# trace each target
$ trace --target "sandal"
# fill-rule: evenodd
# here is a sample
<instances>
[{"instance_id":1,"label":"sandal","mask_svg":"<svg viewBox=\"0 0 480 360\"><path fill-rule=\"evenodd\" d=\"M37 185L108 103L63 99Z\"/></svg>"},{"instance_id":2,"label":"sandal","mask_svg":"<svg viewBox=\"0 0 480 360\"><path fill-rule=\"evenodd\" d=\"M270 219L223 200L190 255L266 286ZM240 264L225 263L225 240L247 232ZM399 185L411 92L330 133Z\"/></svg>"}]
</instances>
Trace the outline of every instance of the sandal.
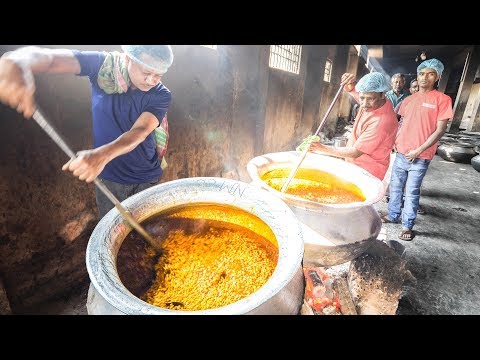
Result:
<instances>
[{"instance_id":1,"label":"sandal","mask_svg":"<svg viewBox=\"0 0 480 360\"><path fill-rule=\"evenodd\" d=\"M398 235L399 239L406 241L411 241L415 236L413 230L409 229L403 229L401 233Z\"/></svg>"},{"instance_id":2,"label":"sandal","mask_svg":"<svg viewBox=\"0 0 480 360\"><path fill-rule=\"evenodd\" d=\"M380 217L382 218L381 219L382 223L398 223L391 220L390 219L388 216L389 215L384 215Z\"/></svg>"},{"instance_id":3,"label":"sandal","mask_svg":"<svg viewBox=\"0 0 480 360\"><path fill-rule=\"evenodd\" d=\"M424 208L420 205L419 206L417 210L417 214L423 215L427 213L426 212Z\"/></svg>"}]
</instances>

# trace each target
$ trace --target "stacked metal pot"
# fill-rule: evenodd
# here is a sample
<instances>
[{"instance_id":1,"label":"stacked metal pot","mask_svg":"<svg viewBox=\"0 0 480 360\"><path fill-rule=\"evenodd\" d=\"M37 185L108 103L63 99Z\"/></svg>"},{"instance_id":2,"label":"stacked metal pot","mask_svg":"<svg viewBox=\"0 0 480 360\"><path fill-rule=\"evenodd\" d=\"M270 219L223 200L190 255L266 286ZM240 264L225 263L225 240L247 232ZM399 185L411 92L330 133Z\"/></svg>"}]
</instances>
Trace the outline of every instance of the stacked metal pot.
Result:
<instances>
[{"instance_id":1,"label":"stacked metal pot","mask_svg":"<svg viewBox=\"0 0 480 360\"><path fill-rule=\"evenodd\" d=\"M437 154L443 159L447 161L463 163L471 163L475 170L480 171L480 167L478 154L480 147L480 132L472 132L464 131L457 134L452 134L446 133L439 141L439 145L437 149Z\"/></svg>"}]
</instances>

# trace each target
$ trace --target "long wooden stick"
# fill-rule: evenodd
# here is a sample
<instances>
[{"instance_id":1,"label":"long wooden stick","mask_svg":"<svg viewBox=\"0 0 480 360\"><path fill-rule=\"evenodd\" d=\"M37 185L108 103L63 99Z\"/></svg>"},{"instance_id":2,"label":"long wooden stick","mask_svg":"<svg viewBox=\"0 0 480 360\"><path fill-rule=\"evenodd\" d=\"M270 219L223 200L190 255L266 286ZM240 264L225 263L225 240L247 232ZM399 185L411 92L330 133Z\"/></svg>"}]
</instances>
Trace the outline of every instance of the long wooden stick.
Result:
<instances>
[{"instance_id":1,"label":"long wooden stick","mask_svg":"<svg viewBox=\"0 0 480 360\"><path fill-rule=\"evenodd\" d=\"M145 230L121 204L119 200L114 195L97 177L94 180L95 185L100 189L115 206L128 223L144 237L153 248L160 250L159 246ZM75 159L76 155L45 118L39 109L37 108L33 115L33 118L37 123L50 137L70 158Z\"/></svg>"},{"instance_id":2,"label":"long wooden stick","mask_svg":"<svg viewBox=\"0 0 480 360\"><path fill-rule=\"evenodd\" d=\"M296 174L301 164L305 158L309 150L310 144L307 144L306 148L304 149L298 162L295 167L291 171L289 176L283 186L281 190L282 193L285 193L291 181L292 181ZM336 94L325 115L315 133L314 136L318 135L323 127L324 124L334 105L343 89L343 85L341 85Z\"/></svg>"}]
</instances>

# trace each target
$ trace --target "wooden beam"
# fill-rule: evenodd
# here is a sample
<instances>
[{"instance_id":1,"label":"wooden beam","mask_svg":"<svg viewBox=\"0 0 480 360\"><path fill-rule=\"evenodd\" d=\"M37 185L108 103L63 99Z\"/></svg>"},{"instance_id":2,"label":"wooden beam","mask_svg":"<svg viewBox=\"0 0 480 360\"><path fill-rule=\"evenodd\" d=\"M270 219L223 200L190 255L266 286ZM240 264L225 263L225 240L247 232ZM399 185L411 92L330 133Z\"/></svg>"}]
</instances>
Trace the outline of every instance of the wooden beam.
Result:
<instances>
[{"instance_id":1,"label":"wooden beam","mask_svg":"<svg viewBox=\"0 0 480 360\"><path fill-rule=\"evenodd\" d=\"M473 51L467 66L464 77L460 83L459 89L457 94L457 98L455 102L454 111L454 115L449 131L450 133L454 133L458 132L470 94L477 69L478 65L480 62L480 46L474 46Z\"/></svg>"}]
</instances>

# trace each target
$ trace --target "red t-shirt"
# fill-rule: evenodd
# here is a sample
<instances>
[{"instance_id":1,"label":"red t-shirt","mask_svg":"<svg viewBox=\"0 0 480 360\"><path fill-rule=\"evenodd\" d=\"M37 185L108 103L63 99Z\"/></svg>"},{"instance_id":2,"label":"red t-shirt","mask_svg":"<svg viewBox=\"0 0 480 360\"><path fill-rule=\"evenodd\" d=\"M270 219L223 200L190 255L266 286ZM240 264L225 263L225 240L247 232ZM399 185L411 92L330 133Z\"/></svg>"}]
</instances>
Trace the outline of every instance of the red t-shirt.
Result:
<instances>
[{"instance_id":1,"label":"red t-shirt","mask_svg":"<svg viewBox=\"0 0 480 360\"><path fill-rule=\"evenodd\" d=\"M353 147L364 153L357 158L346 158L346 161L350 162L364 169L382 181L388 169L390 158L390 154L393 148L398 127L398 123L397 116L394 111L391 102L387 100L384 105L377 109L367 112L362 108L360 109L354 124L352 133L347 143L347 147ZM353 91L349 93L358 101L358 93Z\"/></svg>"},{"instance_id":2,"label":"red t-shirt","mask_svg":"<svg viewBox=\"0 0 480 360\"><path fill-rule=\"evenodd\" d=\"M397 151L402 154L406 154L410 150L416 149L426 142L428 138L436 129L437 121L447 121L453 117L452 98L436 90L433 90L426 93L417 92L409 96L402 102L398 113L403 117L403 122L395 144ZM437 149L438 142L421 153L418 157L429 160L433 159Z\"/></svg>"}]
</instances>

